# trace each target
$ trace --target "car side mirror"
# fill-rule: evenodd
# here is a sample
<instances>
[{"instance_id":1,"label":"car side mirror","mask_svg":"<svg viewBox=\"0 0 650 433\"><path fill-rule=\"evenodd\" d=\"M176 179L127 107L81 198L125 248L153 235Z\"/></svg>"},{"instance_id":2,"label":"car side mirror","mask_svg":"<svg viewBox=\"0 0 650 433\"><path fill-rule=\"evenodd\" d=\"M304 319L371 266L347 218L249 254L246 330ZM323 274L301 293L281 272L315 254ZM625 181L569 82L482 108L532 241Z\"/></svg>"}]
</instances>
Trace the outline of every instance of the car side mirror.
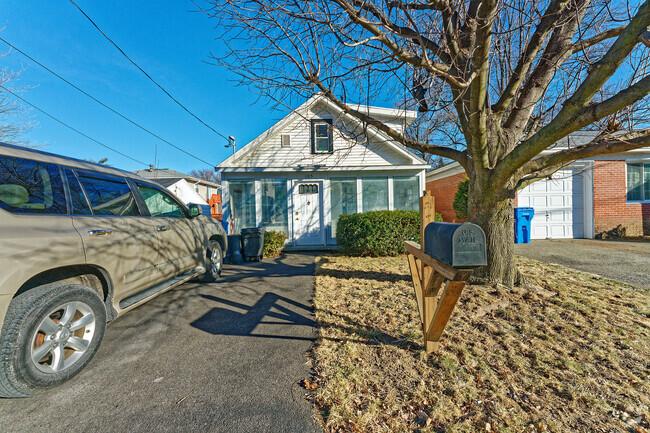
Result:
<instances>
[{"instance_id":1,"label":"car side mirror","mask_svg":"<svg viewBox=\"0 0 650 433\"><path fill-rule=\"evenodd\" d=\"M189 208L191 217L197 217L202 214L202 208L197 204L190 204Z\"/></svg>"}]
</instances>

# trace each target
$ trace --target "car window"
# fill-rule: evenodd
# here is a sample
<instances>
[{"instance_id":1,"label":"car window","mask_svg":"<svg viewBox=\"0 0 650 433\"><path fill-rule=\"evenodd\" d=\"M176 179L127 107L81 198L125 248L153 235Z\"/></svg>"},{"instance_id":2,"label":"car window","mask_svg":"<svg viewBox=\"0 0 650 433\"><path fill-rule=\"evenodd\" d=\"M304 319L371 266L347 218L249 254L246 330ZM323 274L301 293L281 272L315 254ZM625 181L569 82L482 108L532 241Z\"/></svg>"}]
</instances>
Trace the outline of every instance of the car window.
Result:
<instances>
[{"instance_id":1,"label":"car window","mask_svg":"<svg viewBox=\"0 0 650 433\"><path fill-rule=\"evenodd\" d=\"M76 176L71 170L66 168L64 171L67 181L72 208L71 210L73 215L88 215L92 214L90 207L82 189Z\"/></svg>"},{"instance_id":2,"label":"car window","mask_svg":"<svg viewBox=\"0 0 650 433\"><path fill-rule=\"evenodd\" d=\"M133 195L127 183L123 178L103 177L95 176L91 173L83 172L78 172L78 177L87 197L94 215L131 216L138 216L139 212Z\"/></svg>"},{"instance_id":3,"label":"car window","mask_svg":"<svg viewBox=\"0 0 650 433\"><path fill-rule=\"evenodd\" d=\"M67 214L67 209L65 195L58 165L20 158L0 155L0 208L13 213L50 214Z\"/></svg>"},{"instance_id":4,"label":"car window","mask_svg":"<svg viewBox=\"0 0 650 433\"><path fill-rule=\"evenodd\" d=\"M137 186L152 217L158 217L186 218L187 216L183 207L167 193L155 188L146 185L138 184Z\"/></svg>"}]
</instances>

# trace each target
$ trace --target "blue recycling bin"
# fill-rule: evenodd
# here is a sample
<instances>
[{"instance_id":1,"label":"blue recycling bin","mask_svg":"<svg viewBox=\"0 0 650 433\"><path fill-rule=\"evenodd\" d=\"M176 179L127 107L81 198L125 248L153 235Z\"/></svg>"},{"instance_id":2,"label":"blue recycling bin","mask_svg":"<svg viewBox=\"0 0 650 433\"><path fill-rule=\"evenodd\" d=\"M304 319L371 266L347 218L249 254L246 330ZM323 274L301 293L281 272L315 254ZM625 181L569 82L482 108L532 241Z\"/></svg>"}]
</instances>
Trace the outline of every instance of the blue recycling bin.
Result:
<instances>
[{"instance_id":1,"label":"blue recycling bin","mask_svg":"<svg viewBox=\"0 0 650 433\"><path fill-rule=\"evenodd\" d=\"M530 233L532 220L534 216L534 209L531 207L514 207L515 227L515 244L526 243L530 243Z\"/></svg>"}]
</instances>

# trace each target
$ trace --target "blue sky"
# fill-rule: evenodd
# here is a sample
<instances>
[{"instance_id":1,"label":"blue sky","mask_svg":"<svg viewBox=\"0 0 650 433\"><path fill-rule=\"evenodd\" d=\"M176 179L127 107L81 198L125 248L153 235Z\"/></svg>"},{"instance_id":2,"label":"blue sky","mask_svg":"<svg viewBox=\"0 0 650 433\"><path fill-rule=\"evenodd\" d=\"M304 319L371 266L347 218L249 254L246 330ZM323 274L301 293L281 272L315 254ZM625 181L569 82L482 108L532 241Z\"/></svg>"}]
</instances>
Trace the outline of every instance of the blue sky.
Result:
<instances>
[{"instance_id":1,"label":"blue sky","mask_svg":"<svg viewBox=\"0 0 650 433\"><path fill-rule=\"evenodd\" d=\"M185 0L149 2L118 0L76 0L77 4L135 61L184 105L222 134L236 137L238 148L253 139L286 114L273 110L247 88L235 86L234 75L217 66L207 64L210 53L220 54L221 43L215 40L215 21L196 11L192 2ZM187 114L123 57L85 18L68 0L1 0L0 5L1 27L0 36L95 97L166 139L215 165L231 154L232 150L224 148L225 141ZM159 141L110 112L16 52L0 59L2 66L14 70L25 69L14 86L33 87L20 94L25 99L92 137L143 162L154 163L154 145L158 144L158 166L186 172L207 166ZM69 156L96 160L107 156L110 165L129 170L144 168L80 136L32 109L33 120L38 124L25 137L34 144L42 144L44 150ZM0 41L3 53L9 48Z\"/></svg>"}]
</instances>

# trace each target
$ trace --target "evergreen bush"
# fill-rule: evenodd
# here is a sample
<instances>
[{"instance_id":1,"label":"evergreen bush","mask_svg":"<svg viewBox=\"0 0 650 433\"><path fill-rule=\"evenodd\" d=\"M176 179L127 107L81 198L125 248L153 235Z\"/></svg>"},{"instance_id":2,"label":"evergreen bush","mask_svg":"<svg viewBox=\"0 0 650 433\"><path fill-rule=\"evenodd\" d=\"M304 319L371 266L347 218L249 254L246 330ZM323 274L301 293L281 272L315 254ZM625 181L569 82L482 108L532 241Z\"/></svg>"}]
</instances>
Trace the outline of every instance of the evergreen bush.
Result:
<instances>
[{"instance_id":1,"label":"evergreen bush","mask_svg":"<svg viewBox=\"0 0 650 433\"><path fill-rule=\"evenodd\" d=\"M340 251L344 254L352 256L394 256L406 253L402 242L408 240L420 242L420 211L393 210L395 211L373 211L354 214L343 214L339 217L337 227L337 241ZM436 221L442 221L441 215L436 213L435 217Z\"/></svg>"}]
</instances>

